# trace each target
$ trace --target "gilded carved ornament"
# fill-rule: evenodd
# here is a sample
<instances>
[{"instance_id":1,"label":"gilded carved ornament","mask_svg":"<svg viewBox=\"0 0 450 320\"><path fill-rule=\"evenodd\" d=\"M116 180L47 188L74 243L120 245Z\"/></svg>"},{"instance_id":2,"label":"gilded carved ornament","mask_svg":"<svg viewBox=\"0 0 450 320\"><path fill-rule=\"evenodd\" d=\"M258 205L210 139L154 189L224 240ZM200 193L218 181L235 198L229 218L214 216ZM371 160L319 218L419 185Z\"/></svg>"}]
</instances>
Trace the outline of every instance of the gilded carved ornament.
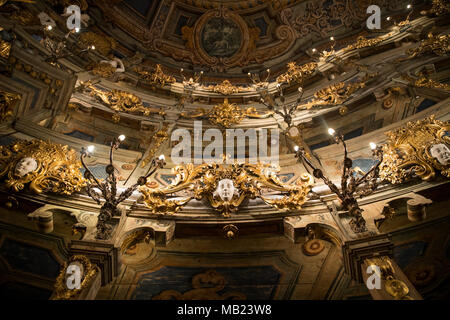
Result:
<instances>
[{"instance_id":1,"label":"gilded carved ornament","mask_svg":"<svg viewBox=\"0 0 450 320\"><path fill-rule=\"evenodd\" d=\"M16 192L22 191L28 184L30 190L35 193L50 192L61 194L69 195L75 192L79 192L85 186L85 182L80 170L81 166L77 158L75 150L70 149L66 146L40 140L27 141L21 140L7 146L0 146L0 178L6 178L5 183L8 188L12 188Z\"/></svg>"},{"instance_id":2,"label":"gilded carved ornament","mask_svg":"<svg viewBox=\"0 0 450 320\"><path fill-rule=\"evenodd\" d=\"M202 86L202 90L212 91L216 93L219 93L226 96L234 94L241 92L246 92L250 91L250 88L246 88L241 86L236 86L232 84L229 80L225 80L221 83L216 85Z\"/></svg>"},{"instance_id":3,"label":"gilded carved ornament","mask_svg":"<svg viewBox=\"0 0 450 320\"><path fill-rule=\"evenodd\" d=\"M185 112L181 113L181 117L194 119L201 118L206 118L213 124L218 125L222 127L227 128L233 125L241 123L243 119L247 118L267 118L274 113L270 111L263 114L258 113L254 107L250 107L245 110L233 103L229 103L228 99L224 99L223 103L215 106L209 110L205 110L204 108L198 108L196 113L189 114Z\"/></svg>"},{"instance_id":4,"label":"gilded carved ornament","mask_svg":"<svg viewBox=\"0 0 450 320\"><path fill-rule=\"evenodd\" d=\"M380 167L380 178L387 180L392 183L400 183L409 179L413 174L426 181L431 180L435 177L436 172L440 172L444 177L450 178L450 137L445 134L450 131L450 123L437 120L432 116L421 120L407 123L404 127L385 133L388 137L388 141L383 147L384 159Z\"/></svg>"},{"instance_id":5,"label":"gilded carved ornament","mask_svg":"<svg viewBox=\"0 0 450 320\"><path fill-rule=\"evenodd\" d=\"M89 48L94 46L96 51L97 51L104 56L108 56L111 50L115 49L116 45L117 45L116 40L110 37L103 35L98 34L90 31L81 34L79 38L79 45L83 48Z\"/></svg>"},{"instance_id":6,"label":"gilded carved ornament","mask_svg":"<svg viewBox=\"0 0 450 320\"><path fill-rule=\"evenodd\" d=\"M86 256L82 255L75 255L70 258L68 262L65 262L61 271L56 280L54 293L53 300L70 300L75 298L79 295L82 290L86 288L90 285L92 280L100 271L99 267L91 262ZM67 270L70 265L74 265L78 267L81 271L81 275L80 288L69 289L67 286L67 276L68 278Z\"/></svg>"},{"instance_id":7,"label":"gilded carved ornament","mask_svg":"<svg viewBox=\"0 0 450 320\"><path fill-rule=\"evenodd\" d=\"M428 33L427 39L421 41L420 45L415 48L409 49L405 52L410 56L405 59L411 59L422 54L427 53L433 53L440 56L444 56L448 54L450 50L450 35L433 35L432 33Z\"/></svg>"},{"instance_id":8,"label":"gilded carved ornament","mask_svg":"<svg viewBox=\"0 0 450 320\"><path fill-rule=\"evenodd\" d=\"M176 82L176 80L173 76L167 75L164 73L160 64L157 64L154 71L152 72L146 70L141 67L137 67L133 70L139 75L139 78L147 83L161 87L165 86L167 84Z\"/></svg>"},{"instance_id":9,"label":"gilded carved ornament","mask_svg":"<svg viewBox=\"0 0 450 320\"><path fill-rule=\"evenodd\" d=\"M197 166L190 164L173 168L176 175L173 183L166 188L154 191L142 186L140 190L144 197L144 203L153 213L164 214L173 214L194 198L198 200L207 199L212 208L227 218L231 213L236 212L245 199L261 198L264 202L280 210L299 210L301 206L307 199L307 195L314 181L310 175L304 173L295 185L284 185L276 174L279 170L263 164L236 163L229 165L211 163ZM168 200L165 195L175 193L183 190L190 190L194 195L174 200ZM262 188L278 191L283 195L279 197L269 197L262 194Z\"/></svg>"},{"instance_id":10,"label":"gilded carved ornament","mask_svg":"<svg viewBox=\"0 0 450 320\"><path fill-rule=\"evenodd\" d=\"M0 122L2 122L6 121L12 117L13 115L13 111L16 106L20 100L21 99L21 95L17 94L15 94L3 91L0 90Z\"/></svg>"},{"instance_id":11,"label":"gilded carved ornament","mask_svg":"<svg viewBox=\"0 0 450 320\"><path fill-rule=\"evenodd\" d=\"M317 67L317 62L312 62L299 66L294 62L290 62L287 64L288 70L284 73L276 78L277 83L289 83L287 84L296 83L303 83L305 77L311 76L315 71Z\"/></svg>"},{"instance_id":12,"label":"gilded carved ornament","mask_svg":"<svg viewBox=\"0 0 450 320\"><path fill-rule=\"evenodd\" d=\"M310 101L303 104L298 105L296 109L309 109L314 106L323 105L339 105L343 103L356 91L361 88L365 87L364 81L360 82L356 82L350 83L340 82L329 86L318 91L314 94L314 98Z\"/></svg>"},{"instance_id":13,"label":"gilded carved ornament","mask_svg":"<svg viewBox=\"0 0 450 320\"><path fill-rule=\"evenodd\" d=\"M403 281L396 279L395 271L390 258L385 256L384 256L367 259L365 260L369 266L377 266L380 272L375 271L380 278L384 280L384 291L386 292L396 300L413 300L413 298L409 296L409 289L407 285Z\"/></svg>"},{"instance_id":14,"label":"gilded carved ornament","mask_svg":"<svg viewBox=\"0 0 450 320\"><path fill-rule=\"evenodd\" d=\"M106 91L98 89L88 81L81 84L81 85L79 90L89 90L91 95L108 107L115 111L120 112L130 112L128 113L141 112L144 116L148 116L153 113L156 113L160 115L165 115L165 112L160 109L149 107L144 106L141 98L131 93L125 91L114 89L110 91Z\"/></svg>"}]
</instances>

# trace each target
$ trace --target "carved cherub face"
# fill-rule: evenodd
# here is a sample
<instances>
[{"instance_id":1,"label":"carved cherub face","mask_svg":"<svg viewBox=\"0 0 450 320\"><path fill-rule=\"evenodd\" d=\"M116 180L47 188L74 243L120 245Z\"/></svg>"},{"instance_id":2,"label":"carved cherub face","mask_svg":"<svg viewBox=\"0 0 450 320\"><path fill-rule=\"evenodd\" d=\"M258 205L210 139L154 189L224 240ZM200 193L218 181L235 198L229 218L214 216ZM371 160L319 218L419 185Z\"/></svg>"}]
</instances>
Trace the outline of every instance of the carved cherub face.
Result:
<instances>
[{"instance_id":1,"label":"carved cherub face","mask_svg":"<svg viewBox=\"0 0 450 320\"><path fill-rule=\"evenodd\" d=\"M35 171L37 168L37 163L35 159L30 157L26 157L19 160L15 167L15 174L18 176L22 177L31 172Z\"/></svg>"},{"instance_id":2,"label":"carved cherub face","mask_svg":"<svg viewBox=\"0 0 450 320\"><path fill-rule=\"evenodd\" d=\"M432 157L436 158L439 163L443 165L449 165L450 163L450 150L445 144L441 143L439 144L435 144L430 147L430 153Z\"/></svg>"},{"instance_id":3,"label":"carved cherub face","mask_svg":"<svg viewBox=\"0 0 450 320\"><path fill-rule=\"evenodd\" d=\"M225 201L231 201L234 195L237 191L234 186L234 184L232 180L228 179L223 179L219 181L215 194L219 195L222 200Z\"/></svg>"}]
</instances>

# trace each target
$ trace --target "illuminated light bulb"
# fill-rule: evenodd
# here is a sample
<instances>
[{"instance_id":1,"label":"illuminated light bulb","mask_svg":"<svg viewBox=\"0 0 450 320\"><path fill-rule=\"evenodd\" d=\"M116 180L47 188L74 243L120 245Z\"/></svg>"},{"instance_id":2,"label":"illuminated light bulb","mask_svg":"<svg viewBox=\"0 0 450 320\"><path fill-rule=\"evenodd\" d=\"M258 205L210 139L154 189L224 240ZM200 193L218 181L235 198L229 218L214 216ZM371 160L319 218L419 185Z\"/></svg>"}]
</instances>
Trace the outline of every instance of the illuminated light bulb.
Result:
<instances>
[{"instance_id":1,"label":"illuminated light bulb","mask_svg":"<svg viewBox=\"0 0 450 320\"><path fill-rule=\"evenodd\" d=\"M298 91L301 93L303 90L303 88L302 87L298 87Z\"/></svg>"},{"instance_id":2,"label":"illuminated light bulb","mask_svg":"<svg viewBox=\"0 0 450 320\"><path fill-rule=\"evenodd\" d=\"M409 9L413 6L410 4L409 4L407 5L407 9Z\"/></svg>"},{"instance_id":3,"label":"illuminated light bulb","mask_svg":"<svg viewBox=\"0 0 450 320\"><path fill-rule=\"evenodd\" d=\"M96 148L92 145L91 145L87 147L87 151L90 153L94 153L93 152L95 149Z\"/></svg>"},{"instance_id":4,"label":"illuminated light bulb","mask_svg":"<svg viewBox=\"0 0 450 320\"><path fill-rule=\"evenodd\" d=\"M51 31L53 27L51 25L47 25L46 29L50 31L50 29Z\"/></svg>"},{"instance_id":5,"label":"illuminated light bulb","mask_svg":"<svg viewBox=\"0 0 450 320\"><path fill-rule=\"evenodd\" d=\"M295 152L298 152L299 150L299 146L295 145L294 148Z\"/></svg>"},{"instance_id":6,"label":"illuminated light bulb","mask_svg":"<svg viewBox=\"0 0 450 320\"><path fill-rule=\"evenodd\" d=\"M202 74L205 72L203 71L199 72Z\"/></svg>"},{"instance_id":7,"label":"illuminated light bulb","mask_svg":"<svg viewBox=\"0 0 450 320\"><path fill-rule=\"evenodd\" d=\"M251 74L252 73L248 72L248 76L251 76Z\"/></svg>"},{"instance_id":8,"label":"illuminated light bulb","mask_svg":"<svg viewBox=\"0 0 450 320\"><path fill-rule=\"evenodd\" d=\"M392 20L391 19L391 17L389 16L385 19L388 21Z\"/></svg>"},{"instance_id":9,"label":"illuminated light bulb","mask_svg":"<svg viewBox=\"0 0 450 320\"><path fill-rule=\"evenodd\" d=\"M92 50L95 50L95 46L93 44L91 47Z\"/></svg>"},{"instance_id":10,"label":"illuminated light bulb","mask_svg":"<svg viewBox=\"0 0 450 320\"><path fill-rule=\"evenodd\" d=\"M315 53L317 51L316 48L313 48L312 51L313 52Z\"/></svg>"},{"instance_id":11,"label":"illuminated light bulb","mask_svg":"<svg viewBox=\"0 0 450 320\"><path fill-rule=\"evenodd\" d=\"M335 39L332 35L330 38L331 41L334 41Z\"/></svg>"},{"instance_id":12,"label":"illuminated light bulb","mask_svg":"<svg viewBox=\"0 0 450 320\"><path fill-rule=\"evenodd\" d=\"M165 156L162 154L157 158L160 160L165 160Z\"/></svg>"},{"instance_id":13,"label":"illuminated light bulb","mask_svg":"<svg viewBox=\"0 0 450 320\"><path fill-rule=\"evenodd\" d=\"M179 70L182 72L185 70L182 68Z\"/></svg>"},{"instance_id":14,"label":"illuminated light bulb","mask_svg":"<svg viewBox=\"0 0 450 320\"><path fill-rule=\"evenodd\" d=\"M123 134L119 136L118 139L118 140L122 142L123 141L124 141L126 137L125 138L125 134L124 136Z\"/></svg>"},{"instance_id":15,"label":"illuminated light bulb","mask_svg":"<svg viewBox=\"0 0 450 320\"><path fill-rule=\"evenodd\" d=\"M270 72L270 69L269 68L265 71Z\"/></svg>"},{"instance_id":16,"label":"illuminated light bulb","mask_svg":"<svg viewBox=\"0 0 450 320\"><path fill-rule=\"evenodd\" d=\"M75 27L75 31L77 34L80 30L81 29L77 27L76 29Z\"/></svg>"},{"instance_id":17,"label":"illuminated light bulb","mask_svg":"<svg viewBox=\"0 0 450 320\"><path fill-rule=\"evenodd\" d=\"M334 135L335 134L335 130L333 128L329 128L328 131L328 132L330 135Z\"/></svg>"},{"instance_id":18,"label":"illuminated light bulb","mask_svg":"<svg viewBox=\"0 0 450 320\"><path fill-rule=\"evenodd\" d=\"M374 150L378 147L377 146L374 142L370 142L369 145L372 150Z\"/></svg>"}]
</instances>

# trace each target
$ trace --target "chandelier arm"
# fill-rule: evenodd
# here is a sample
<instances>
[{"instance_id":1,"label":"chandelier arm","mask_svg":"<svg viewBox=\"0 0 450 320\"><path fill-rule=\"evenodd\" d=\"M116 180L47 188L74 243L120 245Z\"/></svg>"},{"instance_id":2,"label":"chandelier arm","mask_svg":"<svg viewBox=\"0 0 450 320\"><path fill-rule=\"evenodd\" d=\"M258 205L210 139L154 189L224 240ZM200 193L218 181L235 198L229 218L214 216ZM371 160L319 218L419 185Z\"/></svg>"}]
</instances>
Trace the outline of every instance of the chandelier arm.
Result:
<instances>
[{"instance_id":1,"label":"chandelier arm","mask_svg":"<svg viewBox=\"0 0 450 320\"><path fill-rule=\"evenodd\" d=\"M80 159L82 164L85 169L89 174L89 180L94 180L97 185L102 192L103 194L103 187L100 183L98 179L95 177L91 171L87 166L84 161L84 157L87 155L84 153L82 153Z\"/></svg>"}]
</instances>

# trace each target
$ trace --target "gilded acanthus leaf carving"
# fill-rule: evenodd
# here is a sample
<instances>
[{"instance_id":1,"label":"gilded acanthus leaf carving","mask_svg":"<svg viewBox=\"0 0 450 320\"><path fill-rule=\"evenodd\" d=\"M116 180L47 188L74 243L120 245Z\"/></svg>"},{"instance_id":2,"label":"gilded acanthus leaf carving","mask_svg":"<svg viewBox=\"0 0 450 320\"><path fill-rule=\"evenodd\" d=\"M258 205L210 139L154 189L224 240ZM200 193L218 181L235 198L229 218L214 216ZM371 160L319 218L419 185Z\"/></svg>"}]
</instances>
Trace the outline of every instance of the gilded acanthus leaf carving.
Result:
<instances>
[{"instance_id":1,"label":"gilded acanthus leaf carving","mask_svg":"<svg viewBox=\"0 0 450 320\"><path fill-rule=\"evenodd\" d=\"M422 120L407 123L404 127L385 133L389 138L386 145L383 146L384 159L380 167L380 178L390 181L392 183L400 183L406 181L412 176L417 176L423 180L432 180L438 171L444 176L450 177L450 138L446 134L450 129L450 123L437 120L436 121L434 115Z\"/></svg>"},{"instance_id":2,"label":"gilded acanthus leaf carving","mask_svg":"<svg viewBox=\"0 0 450 320\"><path fill-rule=\"evenodd\" d=\"M167 75L163 72L162 67L160 64L156 64L155 70L152 72L146 70L141 67L137 67L133 70L138 74L140 79L150 84L155 85L161 87L165 86L167 84L176 82L176 80L173 76Z\"/></svg>"},{"instance_id":3,"label":"gilded acanthus leaf carving","mask_svg":"<svg viewBox=\"0 0 450 320\"><path fill-rule=\"evenodd\" d=\"M309 109L314 106L323 105L339 105L343 103L357 90L366 86L364 82L354 82L350 83L340 82L317 91L314 95L314 97L311 101L301 104L296 107L299 109Z\"/></svg>"},{"instance_id":4,"label":"gilded acanthus leaf carving","mask_svg":"<svg viewBox=\"0 0 450 320\"><path fill-rule=\"evenodd\" d=\"M144 203L154 213L173 213L178 211L180 207L186 204L194 198L198 200L207 199L211 207L216 211L227 217L232 213L236 212L245 199L254 199L258 197L268 204L280 210L299 210L301 206L307 199L307 195L313 183L312 177L305 173L296 185L284 185L276 174L279 169L263 164L236 163L229 165L213 163L196 166L190 164L174 167L176 177L171 185L164 189L152 190L142 186L140 190L144 197ZM188 190L192 192L191 196L173 200L167 199L166 195L175 193L182 190ZM275 196L263 195L262 188L280 192Z\"/></svg>"},{"instance_id":5,"label":"gilded acanthus leaf carving","mask_svg":"<svg viewBox=\"0 0 450 320\"><path fill-rule=\"evenodd\" d=\"M289 84L294 83L298 83L302 84L305 78L311 76L315 71L317 67L317 62L311 62L300 66L293 62L287 63L288 71L277 77L276 81L279 83L287 83Z\"/></svg>"},{"instance_id":6,"label":"gilded acanthus leaf carving","mask_svg":"<svg viewBox=\"0 0 450 320\"><path fill-rule=\"evenodd\" d=\"M9 119L13 116L13 111L16 105L20 100L21 96L19 94L15 94L3 91L0 91L0 122L3 122Z\"/></svg>"},{"instance_id":7,"label":"gilded acanthus leaf carving","mask_svg":"<svg viewBox=\"0 0 450 320\"><path fill-rule=\"evenodd\" d=\"M180 115L185 118L195 119L200 118L206 118L213 124L218 125L222 127L227 128L233 125L241 123L243 119L247 118L267 118L274 113L270 111L262 114L258 113L254 107L250 107L245 110L233 103L229 103L228 99L224 99L224 102L215 106L209 110L205 110L204 108L198 108L196 113L189 114L184 112Z\"/></svg>"},{"instance_id":8,"label":"gilded acanthus leaf carving","mask_svg":"<svg viewBox=\"0 0 450 320\"><path fill-rule=\"evenodd\" d=\"M236 86L232 84L229 80L225 80L221 83L216 85L202 86L202 89L205 90L212 91L216 93L219 93L226 96L234 94L241 92L246 92L251 90L250 88L246 88L241 86Z\"/></svg>"},{"instance_id":9,"label":"gilded acanthus leaf carving","mask_svg":"<svg viewBox=\"0 0 450 320\"><path fill-rule=\"evenodd\" d=\"M16 192L22 191L28 184L30 190L36 193L49 192L68 195L74 192L79 192L85 185L85 181L80 171L81 165L74 150L62 145L40 140L36 140L28 141L20 140L8 146L0 146L0 177L6 178L5 183L8 188L12 188Z\"/></svg>"},{"instance_id":10,"label":"gilded acanthus leaf carving","mask_svg":"<svg viewBox=\"0 0 450 320\"><path fill-rule=\"evenodd\" d=\"M115 111L132 113L139 112L146 116L148 116L153 113L156 113L160 115L165 115L165 112L163 110L145 106L144 105L141 98L131 93L120 90L114 89L110 91L106 91L99 89L93 85L89 82L85 82L80 85L81 90L86 90L90 91L91 96L93 96L102 103L110 108Z\"/></svg>"},{"instance_id":11,"label":"gilded acanthus leaf carving","mask_svg":"<svg viewBox=\"0 0 450 320\"><path fill-rule=\"evenodd\" d=\"M431 33L429 33L427 39L421 41L420 45L416 48L410 49L407 50L407 54L410 56L406 59L410 59L422 54L427 53L433 53L440 56L444 56L448 54L450 50L450 35L434 35Z\"/></svg>"}]
</instances>

